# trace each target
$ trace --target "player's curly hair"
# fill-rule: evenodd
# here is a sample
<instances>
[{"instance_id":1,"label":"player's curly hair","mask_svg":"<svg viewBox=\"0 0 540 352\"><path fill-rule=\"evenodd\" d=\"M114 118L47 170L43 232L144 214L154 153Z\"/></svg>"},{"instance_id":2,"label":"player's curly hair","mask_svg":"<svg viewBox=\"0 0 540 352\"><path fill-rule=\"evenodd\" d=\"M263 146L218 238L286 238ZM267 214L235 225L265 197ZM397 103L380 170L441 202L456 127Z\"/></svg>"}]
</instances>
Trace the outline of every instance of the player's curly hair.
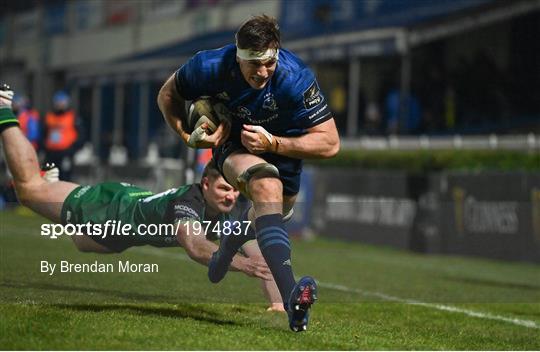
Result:
<instances>
[{"instance_id":1,"label":"player's curly hair","mask_svg":"<svg viewBox=\"0 0 540 352\"><path fill-rule=\"evenodd\" d=\"M279 26L276 19L272 17L264 14L253 17L240 26L236 34L236 43L239 48L244 49L250 49L258 52L267 50L269 48L280 48L280 33Z\"/></svg>"}]
</instances>

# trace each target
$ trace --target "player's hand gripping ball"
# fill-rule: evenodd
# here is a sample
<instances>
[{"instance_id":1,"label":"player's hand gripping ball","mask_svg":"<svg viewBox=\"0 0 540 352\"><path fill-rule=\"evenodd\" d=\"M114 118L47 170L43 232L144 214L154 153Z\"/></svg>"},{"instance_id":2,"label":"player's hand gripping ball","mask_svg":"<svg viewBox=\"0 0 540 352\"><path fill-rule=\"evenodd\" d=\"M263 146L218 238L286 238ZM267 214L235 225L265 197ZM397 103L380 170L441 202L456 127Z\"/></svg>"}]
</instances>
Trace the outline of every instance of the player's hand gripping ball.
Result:
<instances>
[{"instance_id":1,"label":"player's hand gripping ball","mask_svg":"<svg viewBox=\"0 0 540 352\"><path fill-rule=\"evenodd\" d=\"M208 136L212 135L222 123L230 125L231 115L228 109L220 102L214 99L208 97L204 97L193 102L190 106L188 112L186 133L191 133L187 144L192 147L199 147L202 141L206 141Z\"/></svg>"}]
</instances>

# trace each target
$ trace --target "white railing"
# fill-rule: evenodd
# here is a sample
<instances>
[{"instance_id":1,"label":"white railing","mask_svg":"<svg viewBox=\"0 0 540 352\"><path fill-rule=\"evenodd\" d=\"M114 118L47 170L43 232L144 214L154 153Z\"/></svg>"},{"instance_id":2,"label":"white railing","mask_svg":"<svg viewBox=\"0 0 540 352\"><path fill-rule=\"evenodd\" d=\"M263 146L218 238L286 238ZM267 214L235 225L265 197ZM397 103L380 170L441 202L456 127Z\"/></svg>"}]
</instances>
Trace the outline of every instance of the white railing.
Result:
<instances>
[{"instance_id":1,"label":"white railing","mask_svg":"<svg viewBox=\"0 0 540 352\"><path fill-rule=\"evenodd\" d=\"M465 136L461 135L449 136L403 136L371 137L367 136L355 138L343 138L341 141L341 146L343 150L359 149L376 150L417 150L426 149L430 150L441 149L464 149L487 150L538 150L540 153L540 135L531 134L525 135L485 135Z\"/></svg>"}]
</instances>

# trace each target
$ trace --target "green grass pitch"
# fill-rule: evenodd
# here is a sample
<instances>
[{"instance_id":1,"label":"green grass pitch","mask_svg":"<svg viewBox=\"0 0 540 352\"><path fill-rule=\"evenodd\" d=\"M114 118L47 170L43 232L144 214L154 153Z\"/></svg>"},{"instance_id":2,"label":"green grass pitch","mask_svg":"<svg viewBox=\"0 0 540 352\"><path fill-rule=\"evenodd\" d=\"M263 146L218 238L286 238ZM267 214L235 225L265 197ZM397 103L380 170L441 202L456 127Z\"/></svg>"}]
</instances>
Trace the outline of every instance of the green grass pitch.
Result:
<instances>
[{"instance_id":1,"label":"green grass pitch","mask_svg":"<svg viewBox=\"0 0 540 352\"><path fill-rule=\"evenodd\" d=\"M385 349L460 350L540 350L540 266L452 256L429 256L364 245L319 239L311 242L293 241L293 264L297 276L309 274L320 280L319 301L313 307L309 331L298 334L289 332L284 314L266 312L258 281L237 273L229 274L221 284L213 285L206 279L206 268L189 260L182 249L135 248L118 255L103 255L78 252L68 238L53 240L40 236L41 218L18 211L0 212L0 349L24 349L153 350L157 349L238 350L250 349L317 350ZM81 263L117 263L119 259L137 263L157 263L160 273L58 273L52 276L40 272L40 260L55 262L62 260Z\"/></svg>"}]
</instances>

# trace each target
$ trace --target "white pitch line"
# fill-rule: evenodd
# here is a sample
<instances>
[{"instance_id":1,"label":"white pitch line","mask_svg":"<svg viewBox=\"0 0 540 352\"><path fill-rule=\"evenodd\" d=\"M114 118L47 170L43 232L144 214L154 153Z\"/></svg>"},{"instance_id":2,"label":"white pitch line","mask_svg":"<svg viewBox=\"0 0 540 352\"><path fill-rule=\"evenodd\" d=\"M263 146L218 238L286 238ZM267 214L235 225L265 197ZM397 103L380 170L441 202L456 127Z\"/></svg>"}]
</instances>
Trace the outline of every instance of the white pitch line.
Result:
<instances>
[{"instance_id":1,"label":"white pitch line","mask_svg":"<svg viewBox=\"0 0 540 352\"><path fill-rule=\"evenodd\" d=\"M338 284L317 281L318 286L344 292L360 294L361 295L375 297L388 301L420 306L437 310L463 314L468 316L473 317L504 322L528 328L540 329L540 325L534 321L507 317L499 315L495 315L446 305L430 303L398 297L375 291L370 291L353 288ZM143 254L153 255L186 261L192 261L186 254L180 253L171 253L149 247L139 247L133 250Z\"/></svg>"},{"instance_id":2,"label":"white pitch line","mask_svg":"<svg viewBox=\"0 0 540 352\"><path fill-rule=\"evenodd\" d=\"M346 286L330 283L318 282L319 286L328 288L344 292L362 294L360 295L376 297L384 300L407 304L421 306L438 310L464 314L468 316L479 318L505 322L520 326L531 328L540 329L540 325L534 321L507 317L493 314L480 312L472 310L466 309L445 305L423 302L415 300L402 298L378 292L364 290L346 287Z\"/></svg>"}]
</instances>

